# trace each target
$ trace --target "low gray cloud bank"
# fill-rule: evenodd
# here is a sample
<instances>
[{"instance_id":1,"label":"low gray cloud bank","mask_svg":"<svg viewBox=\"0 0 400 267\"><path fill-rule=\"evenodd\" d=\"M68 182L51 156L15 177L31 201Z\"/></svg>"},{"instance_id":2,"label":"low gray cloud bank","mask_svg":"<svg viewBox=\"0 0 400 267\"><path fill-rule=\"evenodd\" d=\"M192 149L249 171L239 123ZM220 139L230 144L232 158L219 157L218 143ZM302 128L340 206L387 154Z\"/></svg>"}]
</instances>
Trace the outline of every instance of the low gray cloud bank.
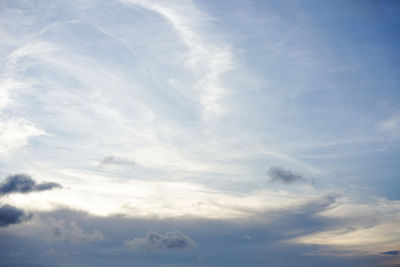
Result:
<instances>
[{"instance_id":1,"label":"low gray cloud bank","mask_svg":"<svg viewBox=\"0 0 400 267\"><path fill-rule=\"evenodd\" d=\"M187 249L195 247L195 242L186 235L178 231L168 232L164 235L155 232L149 231L144 238L138 238L125 242L125 245L129 246L135 249L143 249L153 251L159 249Z\"/></svg>"},{"instance_id":2,"label":"low gray cloud bank","mask_svg":"<svg viewBox=\"0 0 400 267\"><path fill-rule=\"evenodd\" d=\"M29 220L32 216L31 214L27 214L22 210L7 204L6 205L0 206L0 227L5 227L12 224L18 224L26 220Z\"/></svg>"},{"instance_id":3,"label":"low gray cloud bank","mask_svg":"<svg viewBox=\"0 0 400 267\"><path fill-rule=\"evenodd\" d=\"M255 217L242 219L237 218L233 219L170 218L166 219L148 218L138 218L120 215L102 217L75 210L65 209L54 210L37 213L31 223L23 223L0 230L0 259L5 262L11 262L16 266L26 266L26 262L36 262L41 266L57 266L70 256L70 265L83 262L85 266L119 266L123 267L140 266L146 267L157 266L274 266L294 266L298 267L321 266L327 267L382 266L389 260L399 258L392 252L386 255L372 254L367 257L364 253L343 257L349 253L348 249L335 246L316 245L286 242L291 239L329 231L347 231L350 226L360 229L371 228L371 220L363 216L359 218L337 218L320 216L321 212L331 209L340 204L339 196L328 195L295 204L290 208L284 208L267 212ZM181 232L166 233L171 228L183 230ZM19 251L23 251L24 255L12 256ZM127 233L136 238L128 241ZM148 229L157 229L157 232L147 233ZM380 218L375 222L378 224L386 218ZM182 233L190 233L190 238ZM186 249L195 246L197 249Z\"/></svg>"},{"instance_id":4,"label":"low gray cloud bank","mask_svg":"<svg viewBox=\"0 0 400 267\"><path fill-rule=\"evenodd\" d=\"M281 167L271 167L268 171L267 173L270 178L271 183L272 182L279 182L287 184L295 183L296 182L305 180L303 176L302 175L296 174L289 170L287 170Z\"/></svg>"},{"instance_id":5,"label":"low gray cloud bank","mask_svg":"<svg viewBox=\"0 0 400 267\"><path fill-rule=\"evenodd\" d=\"M56 183L50 182L41 183L37 184L29 175L23 174L14 174L16 175L11 175L6 178L0 185L0 196L12 193L27 193L37 191L44 191L53 189L57 188L61 188L61 185Z\"/></svg>"}]
</instances>

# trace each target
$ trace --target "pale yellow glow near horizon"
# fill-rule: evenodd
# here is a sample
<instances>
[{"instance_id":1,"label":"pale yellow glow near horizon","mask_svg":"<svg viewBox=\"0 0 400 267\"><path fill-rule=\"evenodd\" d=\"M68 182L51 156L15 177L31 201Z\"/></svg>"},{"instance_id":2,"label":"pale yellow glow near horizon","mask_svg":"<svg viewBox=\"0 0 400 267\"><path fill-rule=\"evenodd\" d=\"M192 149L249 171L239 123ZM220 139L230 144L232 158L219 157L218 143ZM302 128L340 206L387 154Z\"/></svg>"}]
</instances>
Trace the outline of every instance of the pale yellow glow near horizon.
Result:
<instances>
[{"instance_id":1,"label":"pale yellow glow near horizon","mask_svg":"<svg viewBox=\"0 0 400 267\"><path fill-rule=\"evenodd\" d=\"M182 216L225 219L230 218L242 218L255 216L267 210L282 209L294 206L319 196L311 193L309 197L294 194L284 191L275 191L261 190L245 193L218 190L209 188L204 185L188 182L166 181L123 180L88 172L81 173L73 170L62 170L55 176L60 178L52 181L62 184L64 188L41 192L34 192L27 194L12 194L3 199L4 202L33 211L49 211L61 208L67 208L84 211L97 216L108 216L118 214L135 217L161 217L159 218Z\"/></svg>"},{"instance_id":2,"label":"pale yellow glow near horizon","mask_svg":"<svg viewBox=\"0 0 400 267\"><path fill-rule=\"evenodd\" d=\"M385 220L377 224L370 227L360 228L353 228L345 230L340 230L320 232L315 234L300 237L295 239L289 240L289 242L295 243L323 245L331 247L340 248L344 250L355 251L358 253L373 254L378 254L382 252L394 250L400 247L400 230L398 226L400 223L400 218L398 215L397 218L385 218Z\"/></svg>"}]
</instances>

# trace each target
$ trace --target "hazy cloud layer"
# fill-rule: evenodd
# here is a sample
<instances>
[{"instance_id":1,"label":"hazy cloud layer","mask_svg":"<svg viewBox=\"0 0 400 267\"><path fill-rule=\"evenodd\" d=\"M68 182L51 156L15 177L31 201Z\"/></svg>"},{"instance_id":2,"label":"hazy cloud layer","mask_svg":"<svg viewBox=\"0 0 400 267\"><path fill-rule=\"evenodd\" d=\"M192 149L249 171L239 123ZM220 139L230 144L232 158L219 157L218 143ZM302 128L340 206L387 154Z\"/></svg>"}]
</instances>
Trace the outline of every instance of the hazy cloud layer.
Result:
<instances>
[{"instance_id":1,"label":"hazy cloud layer","mask_svg":"<svg viewBox=\"0 0 400 267\"><path fill-rule=\"evenodd\" d=\"M5 227L12 224L18 224L22 222L31 218L32 216L31 214L27 214L22 210L12 206L6 204L0 207L0 227Z\"/></svg>"},{"instance_id":2,"label":"hazy cloud layer","mask_svg":"<svg viewBox=\"0 0 400 267\"><path fill-rule=\"evenodd\" d=\"M138 238L125 242L125 245L132 247L134 249L142 249L149 250L153 251L159 249L186 249L195 247L195 242L186 235L178 231L168 232L164 235L155 232L149 231L144 238Z\"/></svg>"},{"instance_id":3,"label":"hazy cloud layer","mask_svg":"<svg viewBox=\"0 0 400 267\"><path fill-rule=\"evenodd\" d=\"M0 196L13 193L26 193L38 191L44 191L53 189L57 188L61 188L61 184L50 182L38 183L34 180L28 175L24 174L14 174L16 175L11 175L6 178L0 185Z\"/></svg>"}]
</instances>

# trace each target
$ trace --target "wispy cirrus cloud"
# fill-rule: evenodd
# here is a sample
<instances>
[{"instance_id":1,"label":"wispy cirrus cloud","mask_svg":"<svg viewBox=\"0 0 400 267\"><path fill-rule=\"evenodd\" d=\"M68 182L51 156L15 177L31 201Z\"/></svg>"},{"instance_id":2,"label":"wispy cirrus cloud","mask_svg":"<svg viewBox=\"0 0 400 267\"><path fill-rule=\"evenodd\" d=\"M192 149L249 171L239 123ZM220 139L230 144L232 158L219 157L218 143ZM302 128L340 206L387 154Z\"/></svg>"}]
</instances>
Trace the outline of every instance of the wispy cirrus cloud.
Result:
<instances>
[{"instance_id":1,"label":"wispy cirrus cloud","mask_svg":"<svg viewBox=\"0 0 400 267\"><path fill-rule=\"evenodd\" d=\"M188 2L183 6L177 2L171 2L167 4L159 2L153 2L133 0L124 0L123 3L140 6L150 10L156 12L162 16L172 25L189 49L186 63L188 68L194 72L197 81L194 86L194 95L199 92L197 101L203 106L204 116L209 119L223 112L225 108L221 104L219 100L227 94L227 90L223 86L221 81L224 74L233 68L234 64L231 46L222 43L210 42L206 34L202 34L201 29L204 27L203 22L212 19L200 10L192 3Z\"/></svg>"},{"instance_id":2,"label":"wispy cirrus cloud","mask_svg":"<svg viewBox=\"0 0 400 267\"><path fill-rule=\"evenodd\" d=\"M382 251L392 252L398 247L398 233L393 231L398 223L397 161L398 105L396 65L388 66L398 52L387 43L397 27L393 22L385 24L395 13L391 6L381 9L392 13L375 22L373 28L364 26L370 22L359 9L334 17L329 16L338 3L319 5L317 12L307 4L282 1L276 4L260 1L234 1L229 3L208 1L91 1L76 3L62 0L54 3L6 0L0 4L0 63L3 71L0 78L0 163L3 174L22 170L37 177L51 177L66 190L50 190L58 185L20 180L13 188L2 185L4 200L10 207L3 217L14 226L1 229L0 258L10 259L7 240L24 245L29 256L20 259L26 262L40 262L38 250L54 260L70 255L93 266L154 265L168 264L172 256L176 265L235 265L273 266L277 263L290 266L329 265L346 266L348 258L340 260L341 253L351 254L353 263L367 263L371 258L356 258L364 254L381 263ZM132 247L159 251L150 255L132 253ZM23 223L25 210L36 213L29 223ZM188 238L200 245L195 253L188 249ZM307 182L314 175L320 176L320 184L309 186ZM363 191L380 187L379 197ZM385 147L381 144L388 136L395 146ZM112 257L89 258L100 251ZM265 165L274 166L267 172L270 183L266 184ZM338 17L345 22L338 32L336 26ZM191 256L181 261L176 257L180 253ZM45 194L23 194L49 189ZM60 206L74 210L61 213ZM357 31L362 32L362 42L358 37ZM389 190L393 200L386 199ZM53 250L47 246L57 243ZM183 232L169 232L176 228ZM375 45L380 42L385 49Z\"/></svg>"},{"instance_id":3,"label":"wispy cirrus cloud","mask_svg":"<svg viewBox=\"0 0 400 267\"><path fill-rule=\"evenodd\" d=\"M37 136L44 135L45 131L39 128L32 122L20 116L16 116L5 112L5 108L11 105L14 99L15 101L15 91L29 87L29 83L21 81L21 74L19 69L23 68L23 64L19 64L22 58L37 54L45 53L55 49L47 42L34 42L13 50L6 58L4 65L4 71L0 77L0 153L0 157L5 158L11 153L27 145L30 139Z\"/></svg>"}]
</instances>

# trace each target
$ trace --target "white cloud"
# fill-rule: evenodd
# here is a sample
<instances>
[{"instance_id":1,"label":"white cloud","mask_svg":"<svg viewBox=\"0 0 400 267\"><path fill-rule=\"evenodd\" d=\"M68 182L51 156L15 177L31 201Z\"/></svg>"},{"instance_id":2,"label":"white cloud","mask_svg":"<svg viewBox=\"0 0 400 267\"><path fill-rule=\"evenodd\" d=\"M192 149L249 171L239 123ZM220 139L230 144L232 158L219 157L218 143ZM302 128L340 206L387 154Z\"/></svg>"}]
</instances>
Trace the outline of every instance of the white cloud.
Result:
<instances>
[{"instance_id":1,"label":"white cloud","mask_svg":"<svg viewBox=\"0 0 400 267\"><path fill-rule=\"evenodd\" d=\"M185 2L185 5L179 2L170 2L166 4L163 2L155 2L131 0L125 0L121 2L135 4L158 13L168 20L180 36L189 49L186 65L194 72L197 81L194 85L193 91L200 92L198 101L202 104L204 113L207 119L211 119L215 116L220 114L227 108L222 106L219 100L228 93L222 84L222 75L232 69L234 65L233 62L232 50L230 46L226 44L213 42L207 38L208 33L203 34L202 30L204 21L211 21L209 17L198 9L189 1Z\"/></svg>"},{"instance_id":2,"label":"white cloud","mask_svg":"<svg viewBox=\"0 0 400 267\"><path fill-rule=\"evenodd\" d=\"M36 136L42 135L46 132L37 128L31 123L25 120L21 119L14 120L0 121L0 157L4 157L13 152L25 146L28 142L29 138Z\"/></svg>"},{"instance_id":3,"label":"white cloud","mask_svg":"<svg viewBox=\"0 0 400 267\"><path fill-rule=\"evenodd\" d=\"M15 94L21 89L30 87L29 83L24 82L19 79L19 72L25 68L25 64L19 65L20 61L22 58L37 54L48 52L54 50L53 46L46 42L38 42L36 43L29 44L21 48L18 48L11 52L7 58L5 66L5 71L0 82L0 115L2 115L0 118L0 157L4 157L28 144L29 139L35 136L43 135L45 132L40 129L27 119L19 117L15 117L11 118L5 114L4 110L5 108L12 109L13 101L15 99L10 99L10 94Z\"/></svg>"},{"instance_id":4,"label":"white cloud","mask_svg":"<svg viewBox=\"0 0 400 267\"><path fill-rule=\"evenodd\" d=\"M13 72L18 71L19 64L21 59L53 51L57 49L55 46L48 42L35 41L33 42L28 44L24 46L13 51L7 58L7 64L6 62L7 71L10 75Z\"/></svg>"}]
</instances>

